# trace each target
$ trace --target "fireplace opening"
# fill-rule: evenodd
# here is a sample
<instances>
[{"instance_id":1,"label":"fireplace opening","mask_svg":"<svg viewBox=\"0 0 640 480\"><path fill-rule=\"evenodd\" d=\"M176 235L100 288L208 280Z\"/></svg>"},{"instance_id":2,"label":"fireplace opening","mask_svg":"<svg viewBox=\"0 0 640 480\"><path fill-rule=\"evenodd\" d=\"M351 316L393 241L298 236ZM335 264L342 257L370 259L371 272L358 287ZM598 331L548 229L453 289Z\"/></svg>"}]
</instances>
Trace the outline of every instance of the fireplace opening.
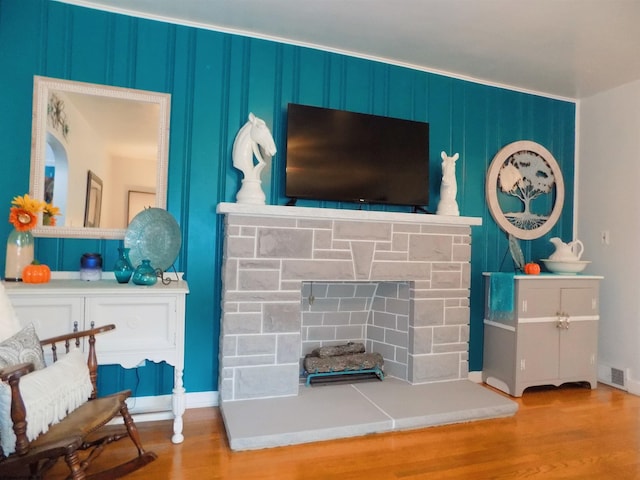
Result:
<instances>
[{"instance_id":1,"label":"fireplace opening","mask_svg":"<svg viewBox=\"0 0 640 480\"><path fill-rule=\"evenodd\" d=\"M351 383L356 381L382 379L386 374L407 381L407 371L409 328L409 304L410 282L399 281L359 282L302 281L301 320L301 342L302 346L301 377L306 385L325 383Z\"/></svg>"},{"instance_id":2,"label":"fireplace opening","mask_svg":"<svg viewBox=\"0 0 640 480\"><path fill-rule=\"evenodd\" d=\"M365 351L365 344L358 342L349 342L341 345L322 347L317 348L305 356L303 361L304 371L303 375L307 386L319 384L354 382L373 379L384 380L384 360L381 354L376 352L369 353Z\"/></svg>"}]
</instances>

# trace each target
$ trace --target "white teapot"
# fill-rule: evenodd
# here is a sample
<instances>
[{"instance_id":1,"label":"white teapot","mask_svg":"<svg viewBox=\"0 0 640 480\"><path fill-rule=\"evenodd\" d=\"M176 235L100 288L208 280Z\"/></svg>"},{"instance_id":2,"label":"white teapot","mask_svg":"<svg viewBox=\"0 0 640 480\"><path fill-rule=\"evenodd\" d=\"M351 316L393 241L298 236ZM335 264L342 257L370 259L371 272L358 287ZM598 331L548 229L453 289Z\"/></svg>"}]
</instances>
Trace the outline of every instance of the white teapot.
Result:
<instances>
[{"instance_id":1,"label":"white teapot","mask_svg":"<svg viewBox=\"0 0 640 480\"><path fill-rule=\"evenodd\" d=\"M555 252L549 256L549 260L564 261L579 261L584 249L582 242L579 239L569 243L562 242L560 238L554 237L549 240L556 248Z\"/></svg>"}]
</instances>

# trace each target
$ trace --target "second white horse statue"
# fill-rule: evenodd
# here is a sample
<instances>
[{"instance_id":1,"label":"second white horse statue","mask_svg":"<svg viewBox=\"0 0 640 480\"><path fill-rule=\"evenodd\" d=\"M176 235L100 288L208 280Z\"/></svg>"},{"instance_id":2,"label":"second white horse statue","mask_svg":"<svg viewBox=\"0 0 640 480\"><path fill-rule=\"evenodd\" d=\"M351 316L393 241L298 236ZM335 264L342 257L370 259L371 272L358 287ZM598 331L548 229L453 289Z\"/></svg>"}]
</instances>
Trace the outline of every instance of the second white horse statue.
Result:
<instances>
[{"instance_id":1,"label":"second white horse statue","mask_svg":"<svg viewBox=\"0 0 640 480\"><path fill-rule=\"evenodd\" d=\"M277 151L274 140L265 122L249 112L248 120L238 133L234 141L232 154L234 167L242 171L244 176L241 187L236 197L237 203L264 205L266 198L261 186L260 175L266 164L261 152L266 153L269 157L273 157ZM254 154L257 160L257 164L254 163Z\"/></svg>"},{"instance_id":2,"label":"second white horse statue","mask_svg":"<svg viewBox=\"0 0 640 480\"><path fill-rule=\"evenodd\" d=\"M455 164L459 157L458 153L452 156L448 156L444 151L441 152L442 164L442 181L440 189L440 201L439 201L436 213L439 215L444 215L459 216L459 208L456 200L457 190L457 183L455 171Z\"/></svg>"}]
</instances>

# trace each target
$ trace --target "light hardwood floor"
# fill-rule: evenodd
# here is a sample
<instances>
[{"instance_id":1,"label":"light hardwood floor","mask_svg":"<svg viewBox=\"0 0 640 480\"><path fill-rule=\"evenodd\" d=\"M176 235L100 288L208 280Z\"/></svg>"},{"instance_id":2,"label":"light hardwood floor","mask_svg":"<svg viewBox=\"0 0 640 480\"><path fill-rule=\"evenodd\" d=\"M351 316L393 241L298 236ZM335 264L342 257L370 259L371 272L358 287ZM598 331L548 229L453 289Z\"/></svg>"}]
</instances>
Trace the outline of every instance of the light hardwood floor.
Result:
<instances>
[{"instance_id":1,"label":"light hardwood floor","mask_svg":"<svg viewBox=\"0 0 640 480\"><path fill-rule=\"evenodd\" d=\"M354 479L376 480L457 479L479 480L488 479L623 479L640 479L640 398L600 384L596 390L573 386L528 389L518 402L521 407L514 417L339 440L253 451L232 452L228 447L218 408L188 410L185 416L185 442L180 445L171 445L171 421L140 423L139 428L146 448L156 452L160 459L126 478L131 480L140 479L204 480L209 479L257 480ZM117 461L122 458L123 447L112 445L100 461ZM52 478L60 478L58 465ZM127 449L131 454L130 446L121 442Z\"/></svg>"}]
</instances>

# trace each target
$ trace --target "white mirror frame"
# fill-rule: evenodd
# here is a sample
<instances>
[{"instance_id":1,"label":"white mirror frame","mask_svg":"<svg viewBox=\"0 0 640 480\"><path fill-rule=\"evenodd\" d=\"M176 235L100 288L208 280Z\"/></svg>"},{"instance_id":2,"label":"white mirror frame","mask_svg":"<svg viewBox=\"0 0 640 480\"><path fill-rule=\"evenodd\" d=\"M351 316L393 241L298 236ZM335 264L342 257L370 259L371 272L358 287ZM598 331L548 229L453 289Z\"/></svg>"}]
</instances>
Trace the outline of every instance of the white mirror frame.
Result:
<instances>
[{"instance_id":1,"label":"white mirror frame","mask_svg":"<svg viewBox=\"0 0 640 480\"><path fill-rule=\"evenodd\" d=\"M170 94L94 84L45 77L34 76L31 165L30 174L30 196L40 200L44 200L45 176L45 150L47 139L47 108L50 91L71 92L158 104L160 116L158 128L158 144L156 171L156 196L155 207L166 209L170 110ZM41 216L36 227L31 232L37 237L96 238L111 239L123 239L127 229L115 229L59 226L43 226Z\"/></svg>"}]
</instances>

